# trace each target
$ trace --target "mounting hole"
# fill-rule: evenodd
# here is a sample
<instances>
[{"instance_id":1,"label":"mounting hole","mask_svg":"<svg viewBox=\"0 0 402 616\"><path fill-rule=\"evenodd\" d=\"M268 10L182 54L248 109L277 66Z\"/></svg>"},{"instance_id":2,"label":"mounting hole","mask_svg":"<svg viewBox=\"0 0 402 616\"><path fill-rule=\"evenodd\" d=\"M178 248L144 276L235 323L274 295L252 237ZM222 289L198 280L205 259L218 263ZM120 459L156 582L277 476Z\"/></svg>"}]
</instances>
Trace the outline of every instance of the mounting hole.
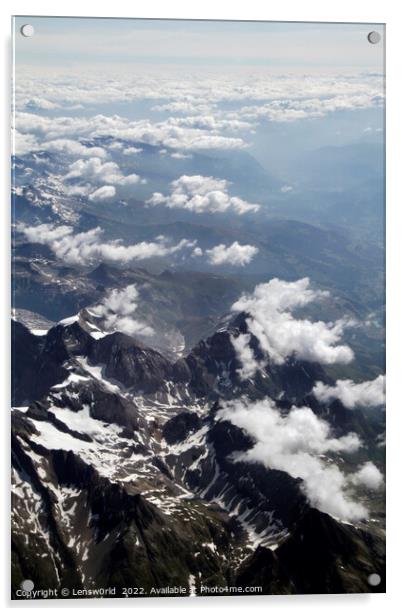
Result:
<instances>
[{"instance_id":1,"label":"mounting hole","mask_svg":"<svg viewBox=\"0 0 402 616\"><path fill-rule=\"evenodd\" d=\"M24 24L20 29L21 34L25 37L31 37L33 36L35 32L34 27L30 24Z\"/></svg>"},{"instance_id":2,"label":"mounting hole","mask_svg":"<svg viewBox=\"0 0 402 616\"><path fill-rule=\"evenodd\" d=\"M375 31L371 31L367 36L368 41L372 44L377 44L380 42L381 38L381 36L379 32Z\"/></svg>"},{"instance_id":3,"label":"mounting hole","mask_svg":"<svg viewBox=\"0 0 402 616\"><path fill-rule=\"evenodd\" d=\"M27 592L31 592L34 588L34 583L32 580L26 579L27 580L23 580L20 586L22 590L26 591Z\"/></svg>"},{"instance_id":4,"label":"mounting hole","mask_svg":"<svg viewBox=\"0 0 402 616\"><path fill-rule=\"evenodd\" d=\"M381 578L379 574L375 573L368 575L368 583L372 586L378 586L381 582Z\"/></svg>"}]
</instances>

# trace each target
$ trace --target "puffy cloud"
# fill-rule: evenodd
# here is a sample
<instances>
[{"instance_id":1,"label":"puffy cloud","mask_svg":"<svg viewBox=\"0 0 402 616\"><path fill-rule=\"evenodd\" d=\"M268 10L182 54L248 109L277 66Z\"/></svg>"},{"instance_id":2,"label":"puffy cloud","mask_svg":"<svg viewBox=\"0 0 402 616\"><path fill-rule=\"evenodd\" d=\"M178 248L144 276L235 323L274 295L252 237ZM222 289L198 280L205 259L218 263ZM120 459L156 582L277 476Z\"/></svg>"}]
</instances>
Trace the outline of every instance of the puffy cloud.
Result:
<instances>
[{"instance_id":1,"label":"puffy cloud","mask_svg":"<svg viewBox=\"0 0 402 616\"><path fill-rule=\"evenodd\" d=\"M40 97L36 96L26 101L25 105L27 109L34 110L52 110L56 109L60 107L60 105L56 103Z\"/></svg>"},{"instance_id":2,"label":"puffy cloud","mask_svg":"<svg viewBox=\"0 0 402 616\"><path fill-rule=\"evenodd\" d=\"M249 203L237 197L231 197L227 191L229 183L225 180L212 177L197 175L190 176L184 175L171 183L172 189L170 196L165 196L160 193L153 193L152 197L146 202L149 205L154 206L163 205L169 208L178 208L192 211L199 214L204 212L221 213L229 209L240 215L250 212L255 212L259 210L259 205Z\"/></svg>"},{"instance_id":3,"label":"puffy cloud","mask_svg":"<svg viewBox=\"0 0 402 616\"><path fill-rule=\"evenodd\" d=\"M198 246L196 246L193 251L192 254L193 257L199 257L203 255L204 254L202 249Z\"/></svg>"},{"instance_id":4,"label":"puffy cloud","mask_svg":"<svg viewBox=\"0 0 402 616\"><path fill-rule=\"evenodd\" d=\"M339 344L344 330L348 324L344 319L328 323L321 321L312 322L307 319L296 318L291 311L304 306L311 302L328 296L327 292L311 289L309 279L305 278L292 282L288 282L274 278L270 282L257 285L252 295L243 295L232 307L232 311L248 313L247 323L249 332L257 337L262 350L267 353L272 361L278 364L283 364L287 357L293 355L300 360L315 361L325 364L340 363L349 363L354 357L353 352L348 346ZM245 366L245 371L249 372Z\"/></svg>"},{"instance_id":5,"label":"puffy cloud","mask_svg":"<svg viewBox=\"0 0 402 616\"><path fill-rule=\"evenodd\" d=\"M189 127L207 130L214 132L221 131L219 130L238 131L251 129L255 126L249 122L243 121L235 118L231 119L224 119L211 115L197 115L193 116L187 116L187 117L171 119L171 123L180 126Z\"/></svg>"},{"instance_id":6,"label":"puffy cloud","mask_svg":"<svg viewBox=\"0 0 402 616\"><path fill-rule=\"evenodd\" d=\"M122 118L114 116L113 120L104 126L97 127L94 132L95 135L104 136L110 135L118 138L131 140L135 142L158 146L179 150L210 150L218 149L226 150L242 148L246 146L245 142L240 138L228 137L220 135L206 129L178 126L170 119L163 122L153 123L148 120L143 120L136 122L130 122Z\"/></svg>"},{"instance_id":7,"label":"puffy cloud","mask_svg":"<svg viewBox=\"0 0 402 616\"><path fill-rule=\"evenodd\" d=\"M211 107L213 105L186 100L181 101L175 101L161 105L157 105L152 107L152 111L162 112L179 113L198 114L205 113L211 111Z\"/></svg>"},{"instance_id":8,"label":"puffy cloud","mask_svg":"<svg viewBox=\"0 0 402 616\"><path fill-rule=\"evenodd\" d=\"M355 383L351 380L347 379L343 380L337 380L335 386L326 385L321 382L317 382L313 389L313 393L317 399L323 402L329 402L335 399L339 399L346 408L353 409L360 406L369 407L379 406L385 404L385 375L379 375L375 380L359 383Z\"/></svg>"},{"instance_id":9,"label":"puffy cloud","mask_svg":"<svg viewBox=\"0 0 402 616\"><path fill-rule=\"evenodd\" d=\"M77 196L82 197L89 196L93 188L90 184L85 184L87 185L63 185L63 189L66 195L73 196Z\"/></svg>"},{"instance_id":10,"label":"puffy cloud","mask_svg":"<svg viewBox=\"0 0 402 616\"><path fill-rule=\"evenodd\" d=\"M358 485L362 485L372 490L378 490L382 486L384 482L384 478L381 472L373 463L369 461L362 465L360 469L356 472L350 475L350 480L352 484Z\"/></svg>"},{"instance_id":11,"label":"puffy cloud","mask_svg":"<svg viewBox=\"0 0 402 616\"><path fill-rule=\"evenodd\" d=\"M125 155L137 154L138 153L142 152L143 150L142 148L134 147L135 146L132 146L124 148L122 153Z\"/></svg>"},{"instance_id":12,"label":"puffy cloud","mask_svg":"<svg viewBox=\"0 0 402 616\"><path fill-rule=\"evenodd\" d=\"M258 119L264 119L274 122L293 122L297 120L324 116L332 112L346 110L362 109L377 106L382 104L384 96L382 92L369 92L365 91L357 94L344 94L319 97L309 99L305 98L297 99L287 98L276 100L260 105L255 105L243 107L233 115L243 120L249 120L254 121Z\"/></svg>"},{"instance_id":13,"label":"puffy cloud","mask_svg":"<svg viewBox=\"0 0 402 616\"><path fill-rule=\"evenodd\" d=\"M122 290L114 289L97 305L90 309L91 313L100 319L102 329L109 332L118 331L122 332L128 335L133 335L150 336L154 334L153 328L134 318L133 315L137 309L138 305L139 294L134 284L128 286Z\"/></svg>"},{"instance_id":14,"label":"puffy cloud","mask_svg":"<svg viewBox=\"0 0 402 616\"><path fill-rule=\"evenodd\" d=\"M116 141L113 142L108 144L108 150L115 151L119 151L123 150L124 146L122 142ZM136 149L135 147L134 149Z\"/></svg>"},{"instance_id":15,"label":"puffy cloud","mask_svg":"<svg viewBox=\"0 0 402 616\"><path fill-rule=\"evenodd\" d=\"M378 484L378 474L373 469L374 465L366 466L358 474L348 475L341 471L336 462L325 461L326 454L330 454L356 451L362 444L354 432L336 439L332 434L329 424L315 415L309 407L294 407L286 414L282 414L271 399L266 399L254 402L243 399L224 403L217 416L219 419L226 420L246 431L254 440L254 446L246 452L234 454L234 459L251 462L259 462L270 468L284 471L293 477L303 479L302 488L313 506L340 519L352 521L367 517L368 513L365 507L354 500L350 494L350 486L357 481L368 481L373 487Z\"/></svg>"},{"instance_id":16,"label":"puffy cloud","mask_svg":"<svg viewBox=\"0 0 402 616\"><path fill-rule=\"evenodd\" d=\"M89 195L89 200L94 201L102 201L110 199L114 197L116 193L116 190L114 186L110 186L106 185L99 188L90 194Z\"/></svg>"},{"instance_id":17,"label":"puffy cloud","mask_svg":"<svg viewBox=\"0 0 402 616\"><path fill-rule=\"evenodd\" d=\"M161 122L153 123L149 120L131 121L118 115L106 116L100 114L91 117L63 116L50 118L40 115L18 111L16 115L16 126L21 133L34 135L37 140L47 141L65 138L84 138L111 137L118 140L129 141L179 150L239 149L247 146L241 138L227 137L210 130L197 128L178 126L173 118Z\"/></svg>"},{"instance_id":18,"label":"puffy cloud","mask_svg":"<svg viewBox=\"0 0 402 616\"><path fill-rule=\"evenodd\" d=\"M103 230L98 227L85 232L74 234L72 227L66 225L57 227L51 224L44 224L30 227L21 223L17 225L17 230L25 235L30 242L37 242L49 246L58 258L72 265L89 266L103 261L120 264L127 264L133 261L172 255L185 249L193 249L197 241L183 239L172 246L165 237L161 236L150 242L143 241L133 245L126 246L122 245L120 240L108 241L102 241Z\"/></svg>"},{"instance_id":19,"label":"puffy cloud","mask_svg":"<svg viewBox=\"0 0 402 616\"><path fill-rule=\"evenodd\" d=\"M37 151L41 148L36 138L33 134L27 133L23 133L17 130L13 130L13 154L17 156L23 156L32 152Z\"/></svg>"},{"instance_id":20,"label":"puffy cloud","mask_svg":"<svg viewBox=\"0 0 402 616\"><path fill-rule=\"evenodd\" d=\"M43 224L31 227L21 223L16 226L17 231L23 233L29 242L50 245L64 238L72 233L72 227L65 225L56 226L51 224Z\"/></svg>"},{"instance_id":21,"label":"puffy cloud","mask_svg":"<svg viewBox=\"0 0 402 616\"><path fill-rule=\"evenodd\" d=\"M53 152L59 152L65 154L86 157L92 157L105 158L107 154L103 147L86 146L75 140L69 139L55 139L41 143L41 148L46 151Z\"/></svg>"},{"instance_id":22,"label":"puffy cloud","mask_svg":"<svg viewBox=\"0 0 402 616\"><path fill-rule=\"evenodd\" d=\"M244 266L248 264L258 252L258 248L251 245L242 245L236 241L229 246L222 244L216 246L211 249L205 251L210 263L214 265L235 265Z\"/></svg>"},{"instance_id":23,"label":"puffy cloud","mask_svg":"<svg viewBox=\"0 0 402 616\"><path fill-rule=\"evenodd\" d=\"M180 152L174 152L171 154L171 158L178 159L189 159L193 158L192 154L187 154Z\"/></svg>"},{"instance_id":24,"label":"puffy cloud","mask_svg":"<svg viewBox=\"0 0 402 616\"><path fill-rule=\"evenodd\" d=\"M137 174L123 175L118 165L113 162L103 162L99 157L92 157L87 160L80 159L71 164L68 172L64 177L65 180L72 180L74 179L105 182L109 184L125 185L138 183L142 180Z\"/></svg>"}]
</instances>

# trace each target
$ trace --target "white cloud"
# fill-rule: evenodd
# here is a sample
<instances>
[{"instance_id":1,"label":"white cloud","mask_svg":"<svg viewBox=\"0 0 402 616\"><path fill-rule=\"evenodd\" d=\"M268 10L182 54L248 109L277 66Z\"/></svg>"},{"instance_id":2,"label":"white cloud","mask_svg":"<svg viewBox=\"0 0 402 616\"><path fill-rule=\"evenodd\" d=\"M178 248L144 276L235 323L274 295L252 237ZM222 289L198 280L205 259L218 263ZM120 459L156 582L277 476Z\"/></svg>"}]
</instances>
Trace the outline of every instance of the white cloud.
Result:
<instances>
[{"instance_id":1,"label":"white cloud","mask_svg":"<svg viewBox=\"0 0 402 616\"><path fill-rule=\"evenodd\" d=\"M208 104L196 102L194 101L184 100L182 101L174 101L161 105L157 105L152 107L152 111L165 112L184 114L198 114L210 112L212 104Z\"/></svg>"},{"instance_id":2,"label":"white cloud","mask_svg":"<svg viewBox=\"0 0 402 616\"><path fill-rule=\"evenodd\" d=\"M118 151L123 150L124 146L123 143L118 141L114 141L114 142L108 144L107 146L108 150L114 151Z\"/></svg>"},{"instance_id":3,"label":"white cloud","mask_svg":"<svg viewBox=\"0 0 402 616\"><path fill-rule=\"evenodd\" d=\"M161 236L150 242L143 241L133 245L126 246L122 245L120 240L108 241L102 241L103 230L98 227L85 232L74 234L72 227L68 226L57 227L51 224L44 224L30 227L22 224L17 225L17 230L23 233L30 242L37 242L49 246L58 258L72 265L89 266L103 261L120 264L127 264L133 261L159 257L164 257L172 255L185 249L193 249L197 242L183 239L176 244L170 244L166 238Z\"/></svg>"},{"instance_id":4,"label":"white cloud","mask_svg":"<svg viewBox=\"0 0 402 616\"><path fill-rule=\"evenodd\" d=\"M71 164L68 172L64 177L65 180L73 180L73 179L105 182L109 184L121 185L136 184L142 180L137 174L123 175L118 165L112 161L104 162L98 157L92 157L87 160L80 159Z\"/></svg>"},{"instance_id":5,"label":"white cloud","mask_svg":"<svg viewBox=\"0 0 402 616\"><path fill-rule=\"evenodd\" d=\"M41 143L41 148L46 151L53 152L59 152L64 154L87 157L105 158L107 154L103 147L86 146L75 140L69 139L55 139Z\"/></svg>"},{"instance_id":6,"label":"white cloud","mask_svg":"<svg viewBox=\"0 0 402 616\"><path fill-rule=\"evenodd\" d=\"M192 254L193 257L199 257L203 255L203 250L198 246L196 246L193 251Z\"/></svg>"},{"instance_id":7,"label":"white cloud","mask_svg":"<svg viewBox=\"0 0 402 616\"><path fill-rule=\"evenodd\" d=\"M187 154L180 152L174 152L171 154L171 158L178 159L189 159L193 158L192 154Z\"/></svg>"},{"instance_id":8,"label":"white cloud","mask_svg":"<svg viewBox=\"0 0 402 616\"><path fill-rule=\"evenodd\" d=\"M29 242L50 245L64 238L72 233L72 227L65 225L57 226L49 224L44 224L30 227L21 223L16 226L18 231L23 233Z\"/></svg>"},{"instance_id":9,"label":"white cloud","mask_svg":"<svg viewBox=\"0 0 402 616\"><path fill-rule=\"evenodd\" d=\"M384 482L384 478L381 472L373 463L369 461L362 465L360 469L356 472L350 475L349 479L353 484L358 485L362 485L372 490L378 490L382 486Z\"/></svg>"},{"instance_id":10,"label":"white cloud","mask_svg":"<svg viewBox=\"0 0 402 616\"><path fill-rule=\"evenodd\" d=\"M355 383L351 380L347 379L343 380L337 380L335 386L326 385L321 382L317 382L313 389L313 393L317 399L323 402L329 402L335 399L339 399L346 408L353 409L360 406L367 407L373 407L385 404L385 375L379 375L375 380L359 383Z\"/></svg>"},{"instance_id":11,"label":"white cloud","mask_svg":"<svg viewBox=\"0 0 402 616\"><path fill-rule=\"evenodd\" d=\"M193 116L188 116L180 118L175 118L170 120L172 124L179 126L188 127L211 131L215 133L222 130L235 131L239 131L253 129L254 125L249 122L234 118L232 119L224 119L211 115L197 115Z\"/></svg>"},{"instance_id":12,"label":"white cloud","mask_svg":"<svg viewBox=\"0 0 402 616\"><path fill-rule=\"evenodd\" d=\"M190 176L184 175L171 183L172 190L170 195L165 196L160 193L153 193L152 197L146 202L149 205L154 206L163 205L169 208L178 208L188 210L199 214L204 212L221 213L229 209L240 215L250 212L255 212L259 210L259 205L249 203L237 197L231 197L228 193L228 187L229 183L225 180L212 177L197 175Z\"/></svg>"},{"instance_id":13,"label":"white cloud","mask_svg":"<svg viewBox=\"0 0 402 616\"><path fill-rule=\"evenodd\" d=\"M133 315L137 309L138 305L139 294L134 284L128 286L122 290L114 289L103 299L101 303L91 308L90 312L101 320L101 326L103 330L110 332L119 331L129 335L133 335L150 336L154 334L153 328L134 318Z\"/></svg>"},{"instance_id":14,"label":"white cloud","mask_svg":"<svg viewBox=\"0 0 402 616\"><path fill-rule=\"evenodd\" d=\"M211 249L205 251L209 262L214 265L233 265L244 266L248 264L258 252L258 248L251 245L242 245L236 241L229 246L222 244L216 246Z\"/></svg>"},{"instance_id":15,"label":"white cloud","mask_svg":"<svg viewBox=\"0 0 402 616\"><path fill-rule=\"evenodd\" d=\"M44 98L38 97L36 96L26 101L25 105L27 109L32 110L50 110L59 109L60 105Z\"/></svg>"},{"instance_id":16,"label":"white cloud","mask_svg":"<svg viewBox=\"0 0 402 616\"><path fill-rule=\"evenodd\" d=\"M234 454L235 460L261 463L270 468L285 471L293 477L303 479L302 488L313 506L340 519L353 521L366 517L368 513L365 507L353 499L349 492L350 484L355 482L355 475L348 475L342 472L335 462L324 461L325 455L329 454L355 451L362 445L356 434L350 433L339 438L335 438L328 423L314 415L311 409L306 407L294 407L286 414L282 414L271 399L267 398L260 401L252 402L245 399L225 402L217 417L222 420L226 420L243 429L254 439L255 443L252 448L245 452ZM375 473L371 467L360 473L366 481L370 474L373 487L375 483Z\"/></svg>"},{"instance_id":17,"label":"white cloud","mask_svg":"<svg viewBox=\"0 0 402 616\"><path fill-rule=\"evenodd\" d=\"M89 195L89 200L94 201L102 201L110 199L114 197L116 193L116 190L114 186L112 186L104 185L96 190L90 194Z\"/></svg>"},{"instance_id":18,"label":"white cloud","mask_svg":"<svg viewBox=\"0 0 402 616\"><path fill-rule=\"evenodd\" d=\"M301 106L305 100L311 107L311 101L338 99L338 103L348 101L349 106L366 104L370 106L381 104L383 92L383 80L380 72L368 74L357 71L343 70L340 74L331 70L309 72L308 76L304 71L267 71L267 67L253 67L253 74L250 80L250 69L223 72L219 66L216 71L205 70L197 66L196 72L168 69L165 63L162 69L151 70L151 66L147 65L146 74L138 66L138 70L116 72L116 65L108 74L105 69L101 71L64 71L63 79L49 71L45 72L42 65L34 74L32 66L19 68L20 79L16 82L16 100L20 109L26 108L34 97L47 101L44 105L66 106L93 105L121 102L127 103L142 99L155 100L158 104L152 111L173 113L206 115L216 112L216 105L225 102L260 101L265 104L273 101L284 102L298 101Z\"/></svg>"},{"instance_id":19,"label":"white cloud","mask_svg":"<svg viewBox=\"0 0 402 616\"><path fill-rule=\"evenodd\" d=\"M131 146L123 149L123 154L126 155L136 154L142 152L143 150L142 148L134 147L135 146Z\"/></svg>"},{"instance_id":20,"label":"white cloud","mask_svg":"<svg viewBox=\"0 0 402 616\"><path fill-rule=\"evenodd\" d=\"M71 196L76 196L83 197L87 196L93 191L93 187L89 184L84 184L86 185L63 185L63 189L66 195Z\"/></svg>"},{"instance_id":21,"label":"white cloud","mask_svg":"<svg viewBox=\"0 0 402 616\"><path fill-rule=\"evenodd\" d=\"M31 152L37 151L41 148L36 138L33 134L27 133L23 133L17 130L13 130L13 154L17 156L23 156Z\"/></svg>"},{"instance_id":22,"label":"white cloud","mask_svg":"<svg viewBox=\"0 0 402 616\"><path fill-rule=\"evenodd\" d=\"M236 337L230 336L231 342L235 350L238 359L241 364L241 368L237 370L239 375L242 380L246 380L252 377L261 367L259 363L255 358L253 350L249 344L251 338L250 334L240 334Z\"/></svg>"},{"instance_id":23,"label":"white cloud","mask_svg":"<svg viewBox=\"0 0 402 616\"><path fill-rule=\"evenodd\" d=\"M116 126L106 126L103 128L99 127L94 134L103 135L110 135L118 138L131 140L140 143L180 150L239 149L245 147L245 142L240 138L228 137L220 135L205 129L178 126L169 119L163 122L153 123L148 120L143 120L136 122L128 122L121 118L120 121L115 121Z\"/></svg>"},{"instance_id":24,"label":"white cloud","mask_svg":"<svg viewBox=\"0 0 402 616\"><path fill-rule=\"evenodd\" d=\"M247 131L252 136L257 122L268 120L272 122L288 122L323 116L336 111L370 108L383 105L384 95L381 75L345 74L340 75L315 73L308 76L290 72L281 74L256 71L252 78L240 70L218 78L200 71L185 76L176 73L160 75L129 74L111 75L105 80L105 73L83 74L66 72L62 79L41 73L33 75L32 68L27 72L21 67L19 80L16 84L16 129L26 135L25 142L20 139L25 151L33 151L46 142L65 138L79 141L84 138L108 137L134 141L133 147L140 143L183 151L244 148L247 144L243 138L226 136L227 131ZM107 116L100 114L66 116L66 110L105 103L112 104L118 102L128 103L140 99L165 101L156 108L161 113L180 114L156 122L146 119L133 121L118 115ZM56 110L63 107L63 115L43 116L47 109ZM231 112L225 105L231 103ZM38 108L42 113L32 113Z\"/></svg>"},{"instance_id":25,"label":"white cloud","mask_svg":"<svg viewBox=\"0 0 402 616\"><path fill-rule=\"evenodd\" d=\"M252 295L243 295L232 307L232 311L239 312L244 312L248 314L247 323L249 332L257 337L262 350L269 355L271 361L281 365L291 354L300 360L315 361L325 364L340 363L349 363L354 357L353 352L348 346L339 344L344 330L348 324L344 319L328 323L321 321L312 322L307 319L298 319L292 314L293 310L305 306L311 302L328 296L328 293L311 289L309 278L304 278L294 282L288 282L274 278L270 282L257 285Z\"/></svg>"},{"instance_id":26,"label":"white cloud","mask_svg":"<svg viewBox=\"0 0 402 616\"><path fill-rule=\"evenodd\" d=\"M344 94L319 97L307 99L303 98L294 100L292 97L275 100L259 105L255 105L243 107L233 114L233 116L243 120L255 121L259 119L265 119L275 123L292 122L309 118L313 118L322 117L332 112L346 110L364 109L380 105L383 101L383 92L366 92L360 92L356 94Z\"/></svg>"},{"instance_id":27,"label":"white cloud","mask_svg":"<svg viewBox=\"0 0 402 616\"><path fill-rule=\"evenodd\" d=\"M46 141L64 138L77 139L86 138L111 137L120 140L129 140L134 142L180 150L238 149L246 146L245 142L240 138L222 136L214 131L204 129L178 126L173 118L160 122L154 123L149 120L132 121L117 115L111 116L97 115L89 117L73 117L63 116L50 118L40 115L23 112L18 112L16 116L16 126L21 133L34 135L37 140L41 139Z\"/></svg>"}]
</instances>

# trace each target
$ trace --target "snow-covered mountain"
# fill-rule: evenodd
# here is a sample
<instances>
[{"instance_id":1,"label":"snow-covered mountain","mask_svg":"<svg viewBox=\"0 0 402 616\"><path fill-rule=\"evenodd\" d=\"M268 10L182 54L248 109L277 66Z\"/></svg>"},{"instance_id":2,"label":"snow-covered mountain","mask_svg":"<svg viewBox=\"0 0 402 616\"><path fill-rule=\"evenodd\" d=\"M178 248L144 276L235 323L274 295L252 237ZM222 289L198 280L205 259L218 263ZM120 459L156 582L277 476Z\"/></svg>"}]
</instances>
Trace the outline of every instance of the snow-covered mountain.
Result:
<instances>
[{"instance_id":1,"label":"snow-covered mountain","mask_svg":"<svg viewBox=\"0 0 402 616\"><path fill-rule=\"evenodd\" d=\"M294 404L305 403L316 380L332 383L320 365L291 359L279 366L270 361L252 378L243 381L239 376L239 363L232 341L234 336L247 332L247 318L243 313L222 321L221 328L180 358L167 357L132 336L104 331L88 309L45 330L13 321L14 367L12 428L13 476L13 578L16 589L23 578L53 587L86 588L114 585L122 597L125 587L141 587L146 595L152 586L184 586L187 594L199 593L202 586L261 585L264 592L367 592L367 575L384 568L382 530L367 520L355 527L312 508L300 481L286 472L235 457L253 448L254 438L220 414L225 401L246 397L256 401L268 396L287 414ZM328 405L310 402L315 414L328 420L335 435L348 434L351 424L340 402ZM352 427L367 439L370 433L361 418Z\"/></svg>"}]
</instances>

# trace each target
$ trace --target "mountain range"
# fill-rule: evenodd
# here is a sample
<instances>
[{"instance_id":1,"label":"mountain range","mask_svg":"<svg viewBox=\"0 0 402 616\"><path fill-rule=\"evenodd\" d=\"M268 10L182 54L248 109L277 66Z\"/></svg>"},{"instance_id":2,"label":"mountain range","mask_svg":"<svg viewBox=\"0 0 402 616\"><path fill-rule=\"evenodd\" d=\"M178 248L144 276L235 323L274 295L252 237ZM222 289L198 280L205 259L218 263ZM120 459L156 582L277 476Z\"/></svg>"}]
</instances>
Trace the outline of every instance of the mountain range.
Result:
<instances>
[{"instance_id":1,"label":"mountain range","mask_svg":"<svg viewBox=\"0 0 402 616\"><path fill-rule=\"evenodd\" d=\"M270 362L255 378L241 381L231 337L247 331L246 315L239 314L179 358L170 358L125 334L100 332L87 310L83 309L75 316L36 333L18 321L13 321L14 370L12 427L13 483L13 582L15 591L23 579L33 579L37 585L71 588L116 586L118 596L124 596L125 587L140 587L147 596L153 587L186 585L186 593L202 594L201 586L261 586L265 593L307 593L368 592L367 578L374 568L384 578L384 552L381 525L368 523L353 525L337 520L309 505L299 480L284 472L255 463L235 461L232 455L250 450L254 440L243 430L218 416L223 401L246 396L257 401L267 396L276 401L285 415L295 405L306 401L316 380L333 383L320 365L290 359L280 367ZM376 432L360 412L349 413L338 400L328 405L310 401L315 414L328 420L335 435L342 436L353 430L369 443L375 441ZM383 591L382 584L373 591Z\"/></svg>"},{"instance_id":2,"label":"mountain range","mask_svg":"<svg viewBox=\"0 0 402 616\"><path fill-rule=\"evenodd\" d=\"M81 148L105 148L118 164L123 180L135 171L147 182L119 186L113 201L93 200L84 191L67 193L66 152L39 150L13 158L12 473L12 593L15 598L23 580L32 580L36 588L67 589L68 593L112 587L120 598L133 593L148 596L174 587L173 594L198 595L241 594L246 587L254 594L358 593L385 592L384 490L353 482L358 468L374 461L384 474L384 407L348 406L342 396L327 399L313 395L317 383L330 392L346 379L366 382L384 372L384 253L378 202L382 197L382 175L378 171L379 148L356 145L318 149L305 164L300 160L292 177L276 177L247 152L195 152L177 158L175 151L126 139L98 138L82 140ZM234 303L273 278L289 282L307 277L313 282L308 293L320 295L320 302L300 303L295 310L296 323L317 322L333 335L337 326L354 353L351 363L331 363L289 352L282 361L261 343L247 310L233 310ZM147 202L152 193L170 194L173 182L196 173L208 181L224 177L227 195L259 203L247 213L153 207ZM262 439L270 439L275 432L288 436L286 459L301 451L294 468L280 458L257 456ZM215 260L208 255L239 242L255 250L252 260ZM365 513L354 517L333 512L338 480L345 483L347 500ZM106 258L112 248L123 251L135 245L157 248L149 258L127 260ZM324 487L307 485L304 463L334 472ZM256 369L245 377L236 342L246 341L248 357ZM80 241L93 258L80 261ZM261 422L252 425L250 409L259 410ZM370 586L369 575L379 574L379 585ZM188 252L183 256L177 248L183 241ZM130 157L121 153L129 148L137 152ZM347 179L340 191L339 177Z\"/></svg>"}]
</instances>

